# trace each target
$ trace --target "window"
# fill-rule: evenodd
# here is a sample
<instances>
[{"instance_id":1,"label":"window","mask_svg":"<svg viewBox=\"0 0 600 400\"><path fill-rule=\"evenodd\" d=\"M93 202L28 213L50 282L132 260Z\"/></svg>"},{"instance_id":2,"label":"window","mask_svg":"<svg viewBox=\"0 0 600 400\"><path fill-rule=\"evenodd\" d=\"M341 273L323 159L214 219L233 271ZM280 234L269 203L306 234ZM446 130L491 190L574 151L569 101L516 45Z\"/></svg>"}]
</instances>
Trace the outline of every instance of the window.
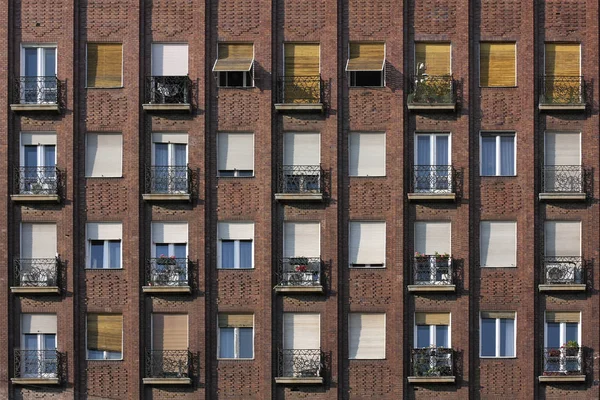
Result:
<instances>
[{"instance_id":1,"label":"window","mask_svg":"<svg viewBox=\"0 0 600 400\"><path fill-rule=\"evenodd\" d=\"M349 138L349 176L385 176L386 172L386 146L385 133L365 133L351 132Z\"/></svg>"},{"instance_id":2,"label":"window","mask_svg":"<svg viewBox=\"0 0 600 400\"><path fill-rule=\"evenodd\" d=\"M170 76L168 77L184 76L188 76L188 44L180 43L152 43L152 76Z\"/></svg>"},{"instance_id":3,"label":"window","mask_svg":"<svg viewBox=\"0 0 600 400\"><path fill-rule=\"evenodd\" d=\"M558 104L570 104L583 102L582 96L581 63L580 43L545 43L545 65L543 94L547 102Z\"/></svg>"},{"instance_id":4,"label":"window","mask_svg":"<svg viewBox=\"0 0 600 400\"><path fill-rule=\"evenodd\" d=\"M23 45L21 51L21 74L20 103L45 104L57 103L57 81L56 77L57 73L56 50L56 45Z\"/></svg>"},{"instance_id":5,"label":"window","mask_svg":"<svg viewBox=\"0 0 600 400\"><path fill-rule=\"evenodd\" d=\"M122 87L122 44L118 43L87 43L87 88L101 88Z\"/></svg>"},{"instance_id":6,"label":"window","mask_svg":"<svg viewBox=\"0 0 600 400\"><path fill-rule=\"evenodd\" d=\"M310 313L283 313L283 358L282 362L283 370L283 376L293 377L320 376L321 363L320 342L320 314Z\"/></svg>"},{"instance_id":7,"label":"window","mask_svg":"<svg viewBox=\"0 0 600 400\"><path fill-rule=\"evenodd\" d=\"M480 319L481 328L480 329L480 357L516 357L516 314L513 312L481 312Z\"/></svg>"},{"instance_id":8,"label":"window","mask_svg":"<svg viewBox=\"0 0 600 400\"><path fill-rule=\"evenodd\" d=\"M94 269L118 269L122 268L121 261L121 251L122 229L121 223L89 223L86 225L88 246L87 247L87 268Z\"/></svg>"},{"instance_id":9,"label":"window","mask_svg":"<svg viewBox=\"0 0 600 400\"><path fill-rule=\"evenodd\" d=\"M88 133L86 136L86 177L122 177L122 135L118 133Z\"/></svg>"},{"instance_id":10,"label":"window","mask_svg":"<svg viewBox=\"0 0 600 400\"><path fill-rule=\"evenodd\" d=\"M218 222L218 268L227 269L249 269L254 268L253 263L253 249L254 223L242 222Z\"/></svg>"},{"instance_id":11,"label":"window","mask_svg":"<svg viewBox=\"0 0 600 400\"><path fill-rule=\"evenodd\" d=\"M552 257L567 257L580 256L581 252L581 222L577 221L547 221L544 223L545 233L544 237L545 241L545 255Z\"/></svg>"},{"instance_id":12,"label":"window","mask_svg":"<svg viewBox=\"0 0 600 400\"><path fill-rule=\"evenodd\" d=\"M153 260L150 279L152 286L172 286L187 285L188 281L188 254L187 250L188 234L188 224L185 222L152 222L152 246L151 248Z\"/></svg>"},{"instance_id":13,"label":"window","mask_svg":"<svg viewBox=\"0 0 600 400\"><path fill-rule=\"evenodd\" d=\"M512 176L516 175L516 142L514 133L481 133L481 152L480 156L481 176Z\"/></svg>"},{"instance_id":14,"label":"window","mask_svg":"<svg viewBox=\"0 0 600 400\"><path fill-rule=\"evenodd\" d=\"M349 59L346 66L346 71L349 72L351 87L379 87L384 86L385 47L384 43L364 43L350 43L349 48Z\"/></svg>"},{"instance_id":15,"label":"window","mask_svg":"<svg viewBox=\"0 0 600 400\"><path fill-rule=\"evenodd\" d=\"M217 77L219 87L254 87L253 76L254 50L252 43L218 43L218 57L213 67L213 71Z\"/></svg>"},{"instance_id":16,"label":"window","mask_svg":"<svg viewBox=\"0 0 600 400\"><path fill-rule=\"evenodd\" d=\"M58 286L56 264L57 250L57 233L56 224L52 223L21 223L21 242L18 277L21 286L35 286L39 287L50 286Z\"/></svg>"},{"instance_id":17,"label":"window","mask_svg":"<svg viewBox=\"0 0 600 400\"><path fill-rule=\"evenodd\" d=\"M152 151L152 165L153 171L152 178L152 193L188 193L188 157L187 153L188 135L184 133L152 133L152 140L153 144Z\"/></svg>"},{"instance_id":18,"label":"window","mask_svg":"<svg viewBox=\"0 0 600 400\"><path fill-rule=\"evenodd\" d=\"M320 226L319 222L290 222L286 221L284 224L284 257L320 257Z\"/></svg>"},{"instance_id":19,"label":"window","mask_svg":"<svg viewBox=\"0 0 600 400\"><path fill-rule=\"evenodd\" d=\"M284 103L319 103L321 99L320 66L320 45L313 43L284 43L284 80L283 85L284 99Z\"/></svg>"},{"instance_id":20,"label":"window","mask_svg":"<svg viewBox=\"0 0 600 400\"><path fill-rule=\"evenodd\" d=\"M545 348L559 348L570 341L574 342L581 343L580 326L580 312L575 312L547 311L545 317L546 321L545 332Z\"/></svg>"},{"instance_id":21,"label":"window","mask_svg":"<svg viewBox=\"0 0 600 400\"><path fill-rule=\"evenodd\" d=\"M218 158L217 162L218 166L218 177L251 177L255 174L253 170L254 164L254 137L253 133L218 133Z\"/></svg>"},{"instance_id":22,"label":"window","mask_svg":"<svg viewBox=\"0 0 600 400\"><path fill-rule=\"evenodd\" d=\"M450 322L450 313L426 312L417 312L415 315L415 340L416 348L422 348L435 347L450 348L450 332L449 328Z\"/></svg>"},{"instance_id":23,"label":"window","mask_svg":"<svg viewBox=\"0 0 600 400\"><path fill-rule=\"evenodd\" d=\"M415 67L416 75L421 76L447 76L451 74L451 43L427 42L419 42L415 44Z\"/></svg>"},{"instance_id":24,"label":"window","mask_svg":"<svg viewBox=\"0 0 600 400\"><path fill-rule=\"evenodd\" d=\"M122 359L123 316L120 314L87 314L87 360L118 360Z\"/></svg>"},{"instance_id":25,"label":"window","mask_svg":"<svg viewBox=\"0 0 600 400\"><path fill-rule=\"evenodd\" d=\"M543 178L544 192L572 192L581 193L583 190L583 178L581 168L581 138L579 132L545 132L544 150L544 165Z\"/></svg>"},{"instance_id":26,"label":"window","mask_svg":"<svg viewBox=\"0 0 600 400\"><path fill-rule=\"evenodd\" d=\"M151 352L152 362L146 367L150 369L150 373L145 376L156 377L175 377L173 378L187 377L189 373L188 368L188 314L154 313L152 315L152 354Z\"/></svg>"},{"instance_id":27,"label":"window","mask_svg":"<svg viewBox=\"0 0 600 400\"><path fill-rule=\"evenodd\" d=\"M349 235L350 239L349 244L349 255L350 267L384 267L386 256L386 223L381 221L351 221L349 224Z\"/></svg>"},{"instance_id":28,"label":"window","mask_svg":"<svg viewBox=\"0 0 600 400\"><path fill-rule=\"evenodd\" d=\"M306 133L286 132L284 135L283 175L282 190L287 193L293 193L320 192L321 188L320 145L320 133Z\"/></svg>"},{"instance_id":29,"label":"window","mask_svg":"<svg viewBox=\"0 0 600 400\"><path fill-rule=\"evenodd\" d=\"M21 132L20 164L21 168L19 172L19 194L52 194L57 192L56 159L56 134L52 132Z\"/></svg>"},{"instance_id":30,"label":"window","mask_svg":"<svg viewBox=\"0 0 600 400\"><path fill-rule=\"evenodd\" d=\"M414 187L417 192L442 192L447 191L452 188L451 162L450 141L450 135L446 133L420 133L415 135L415 155L414 178Z\"/></svg>"},{"instance_id":31,"label":"window","mask_svg":"<svg viewBox=\"0 0 600 400\"><path fill-rule=\"evenodd\" d=\"M510 221L481 221L480 226L480 267L516 267L516 222Z\"/></svg>"},{"instance_id":32,"label":"window","mask_svg":"<svg viewBox=\"0 0 600 400\"><path fill-rule=\"evenodd\" d=\"M386 355L386 333L385 314L367 313L349 313L349 359L385 359Z\"/></svg>"},{"instance_id":33,"label":"window","mask_svg":"<svg viewBox=\"0 0 600 400\"><path fill-rule=\"evenodd\" d=\"M253 314L218 314L218 321L219 332L218 337L218 358L223 359L252 359L254 356L253 339L254 341L253 318Z\"/></svg>"},{"instance_id":34,"label":"window","mask_svg":"<svg viewBox=\"0 0 600 400\"><path fill-rule=\"evenodd\" d=\"M516 86L516 43L502 42L480 42L480 87L512 87Z\"/></svg>"},{"instance_id":35,"label":"window","mask_svg":"<svg viewBox=\"0 0 600 400\"><path fill-rule=\"evenodd\" d=\"M21 367L20 376L24 378L55 378L58 374L57 341L57 319L55 314L23 314L21 317L21 348L17 351L21 351Z\"/></svg>"},{"instance_id":36,"label":"window","mask_svg":"<svg viewBox=\"0 0 600 400\"><path fill-rule=\"evenodd\" d=\"M450 254L450 249L451 237L450 233L451 229L451 222L428 222L415 222L415 251L421 254L432 255L437 253L442 254Z\"/></svg>"}]
</instances>

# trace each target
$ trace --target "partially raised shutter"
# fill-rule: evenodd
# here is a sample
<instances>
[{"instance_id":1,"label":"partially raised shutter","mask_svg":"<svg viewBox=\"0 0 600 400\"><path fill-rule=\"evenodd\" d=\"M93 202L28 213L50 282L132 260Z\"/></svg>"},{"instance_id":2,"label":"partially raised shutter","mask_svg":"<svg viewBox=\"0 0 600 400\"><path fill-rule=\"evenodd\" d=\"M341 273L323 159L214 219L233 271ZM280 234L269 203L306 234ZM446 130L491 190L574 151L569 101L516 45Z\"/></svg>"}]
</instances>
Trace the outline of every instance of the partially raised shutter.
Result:
<instances>
[{"instance_id":1,"label":"partially raised shutter","mask_svg":"<svg viewBox=\"0 0 600 400\"><path fill-rule=\"evenodd\" d=\"M218 169L231 171L236 170L253 170L254 166L254 135L251 133L218 133Z\"/></svg>"},{"instance_id":2,"label":"partially raised shutter","mask_svg":"<svg viewBox=\"0 0 600 400\"><path fill-rule=\"evenodd\" d=\"M188 347L188 318L187 314L152 314L152 345L153 343L152 350L186 350Z\"/></svg>"},{"instance_id":3,"label":"partially raised shutter","mask_svg":"<svg viewBox=\"0 0 600 400\"><path fill-rule=\"evenodd\" d=\"M385 59L385 43L350 43L350 51L349 58L346 69L348 71L379 71L383 70Z\"/></svg>"},{"instance_id":4,"label":"partially raised shutter","mask_svg":"<svg viewBox=\"0 0 600 400\"><path fill-rule=\"evenodd\" d=\"M320 257L320 224L317 222L284 222L284 257Z\"/></svg>"},{"instance_id":5,"label":"partially raised shutter","mask_svg":"<svg viewBox=\"0 0 600 400\"><path fill-rule=\"evenodd\" d=\"M486 42L480 42L480 86L485 87L509 87L516 86L516 44L512 43L494 42L496 43Z\"/></svg>"},{"instance_id":6,"label":"partially raised shutter","mask_svg":"<svg viewBox=\"0 0 600 400\"><path fill-rule=\"evenodd\" d=\"M86 170L85 172L87 177L120 177L122 174L122 135L114 133L88 133L86 136Z\"/></svg>"},{"instance_id":7,"label":"partially raised shutter","mask_svg":"<svg viewBox=\"0 0 600 400\"><path fill-rule=\"evenodd\" d=\"M57 235L56 224L48 223L23 223L21 226L21 258L25 259L38 258L52 258L56 257L57 249Z\"/></svg>"},{"instance_id":8,"label":"partially raised shutter","mask_svg":"<svg viewBox=\"0 0 600 400\"><path fill-rule=\"evenodd\" d=\"M249 71L252 67L254 55L253 44L251 43L218 43L218 57L213 68L213 71Z\"/></svg>"},{"instance_id":9,"label":"partially raised shutter","mask_svg":"<svg viewBox=\"0 0 600 400\"><path fill-rule=\"evenodd\" d=\"M174 43L154 43L152 46L152 76L188 76L188 44Z\"/></svg>"},{"instance_id":10,"label":"partially raised shutter","mask_svg":"<svg viewBox=\"0 0 600 400\"><path fill-rule=\"evenodd\" d=\"M415 315L415 325L450 325L450 314L446 312L447 313L441 312L416 312Z\"/></svg>"},{"instance_id":11,"label":"partially raised shutter","mask_svg":"<svg viewBox=\"0 0 600 400\"><path fill-rule=\"evenodd\" d=\"M224 328L228 327L233 328L240 328L253 327L253 314L218 314L218 324L220 328Z\"/></svg>"},{"instance_id":12,"label":"partially raised shutter","mask_svg":"<svg viewBox=\"0 0 600 400\"><path fill-rule=\"evenodd\" d=\"M51 333L57 334L57 319L56 314L22 314L22 333L25 334L48 333L53 334Z\"/></svg>"},{"instance_id":13,"label":"partially raised shutter","mask_svg":"<svg viewBox=\"0 0 600 400\"><path fill-rule=\"evenodd\" d=\"M450 254L451 247L450 244L450 229L451 225L450 222L415 222L415 251L424 254L432 255L436 253L443 254L445 253Z\"/></svg>"},{"instance_id":14,"label":"partially raised shutter","mask_svg":"<svg viewBox=\"0 0 600 400\"><path fill-rule=\"evenodd\" d=\"M56 133L52 132L22 132L21 135L21 145L56 145Z\"/></svg>"},{"instance_id":15,"label":"partially raised shutter","mask_svg":"<svg viewBox=\"0 0 600 400\"><path fill-rule=\"evenodd\" d=\"M118 43L87 43L87 87L118 87L122 86L122 44Z\"/></svg>"},{"instance_id":16,"label":"partially raised shutter","mask_svg":"<svg viewBox=\"0 0 600 400\"><path fill-rule=\"evenodd\" d=\"M420 71L419 65L421 64L425 65L425 74L432 76L438 76L449 75L451 72L451 47L450 43L422 43L416 43L415 50L416 72Z\"/></svg>"},{"instance_id":17,"label":"partially raised shutter","mask_svg":"<svg viewBox=\"0 0 600 400\"><path fill-rule=\"evenodd\" d=\"M480 262L482 267L512 267L516 266L516 223L504 221L482 221L480 227L480 239L481 243L480 250Z\"/></svg>"},{"instance_id":18,"label":"partially raised shutter","mask_svg":"<svg viewBox=\"0 0 600 400\"><path fill-rule=\"evenodd\" d=\"M297 350L304 349L320 349L320 314L304 313L284 313L283 325L284 341L284 349L293 349Z\"/></svg>"},{"instance_id":19,"label":"partially raised shutter","mask_svg":"<svg viewBox=\"0 0 600 400\"><path fill-rule=\"evenodd\" d=\"M121 314L87 314L87 348L90 350L117 352L122 352L122 344L123 318Z\"/></svg>"},{"instance_id":20,"label":"partially raised shutter","mask_svg":"<svg viewBox=\"0 0 600 400\"><path fill-rule=\"evenodd\" d=\"M152 237L153 243L188 243L188 222L152 222Z\"/></svg>"},{"instance_id":21,"label":"partially raised shutter","mask_svg":"<svg viewBox=\"0 0 600 400\"><path fill-rule=\"evenodd\" d=\"M350 231L349 256L350 264L385 264L386 250L386 222L356 221L350 222Z\"/></svg>"},{"instance_id":22,"label":"partially raised shutter","mask_svg":"<svg viewBox=\"0 0 600 400\"><path fill-rule=\"evenodd\" d=\"M169 143L184 144L188 144L188 133L178 133L164 132L162 133L152 133L152 139L153 143Z\"/></svg>"},{"instance_id":23,"label":"partially raised shutter","mask_svg":"<svg viewBox=\"0 0 600 400\"><path fill-rule=\"evenodd\" d=\"M555 311L546 311L546 322L551 323L580 323L580 312L576 311L575 312Z\"/></svg>"},{"instance_id":24,"label":"partially raised shutter","mask_svg":"<svg viewBox=\"0 0 600 400\"><path fill-rule=\"evenodd\" d=\"M320 133L304 133L288 132L284 134L284 165L320 165Z\"/></svg>"},{"instance_id":25,"label":"partially raised shutter","mask_svg":"<svg viewBox=\"0 0 600 400\"><path fill-rule=\"evenodd\" d=\"M349 359L385 359L385 314L371 314L351 313L349 316Z\"/></svg>"},{"instance_id":26,"label":"partially raised shutter","mask_svg":"<svg viewBox=\"0 0 600 400\"><path fill-rule=\"evenodd\" d=\"M349 139L349 176L385 176L386 170L386 148L385 133L365 133L351 132Z\"/></svg>"},{"instance_id":27,"label":"partially raised shutter","mask_svg":"<svg viewBox=\"0 0 600 400\"><path fill-rule=\"evenodd\" d=\"M545 75L556 76L580 76L580 45L572 43L545 43Z\"/></svg>"},{"instance_id":28,"label":"partially raised shutter","mask_svg":"<svg viewBox=\"0 0 600 400\"><path fill-rule=\"evenodd\" d=\"M87 233L87 238L91 240L115 240L122 239L122 224L119 222L107 222L103 223L89 223L86 225Z\"/></svg>"},{"instance_id":29,"label":"partially raised shutter","mask_svg":"<svg viewBox=\"0 0 600 400\"><path fill-rule=\"evenodd\" d=\"M490 318L497 319L495 318L508 319L515 319L515 312L509 311L482 311L480 314L482 319L483 318Z\"/></svg>"},{"instance_id":30,"label":"partially raised shutter","mask_svg":"<svg viewBox=\"0 0 600 400\"><path fill-rule=\"evenodd\" d=\"M580 144L580 134L577 132L545 132L545 165L549 166L568 165L581 165Z\"/></svg>"},{"instance_id":31,"label":"partially raised shutter","mask_svg":"<svg viewBox=\"0 0 600 400\"><path fill-rule=\"evenodd\" d=\"M579 256L581 253L581 223L578 221L545 221L545 256Z\"/></svg>"},{"instance_id":32,"label":"partially raised shutter","mask_svg":"<svg viewBox=\"0 0 600 400\"><path fill-rule=\"evenodd\" d=\"M284 75L288 77L301 76L318 76L320 72L320 60L319 58L320 48L319 44L309 43L286 43L284 46L284 67L285 65Z\"/></svg>"},{"instance_id":33,"label":"partially raised shutter","mask_svg":"<svg viewBox=\"0 0 600 400\"><path fill-rule=\"evenodd\" d=\"M218 222L218 238L223 239L236 240L253 239L254 235L254 223L250 222Z\"/></svg>"}]
</instances>

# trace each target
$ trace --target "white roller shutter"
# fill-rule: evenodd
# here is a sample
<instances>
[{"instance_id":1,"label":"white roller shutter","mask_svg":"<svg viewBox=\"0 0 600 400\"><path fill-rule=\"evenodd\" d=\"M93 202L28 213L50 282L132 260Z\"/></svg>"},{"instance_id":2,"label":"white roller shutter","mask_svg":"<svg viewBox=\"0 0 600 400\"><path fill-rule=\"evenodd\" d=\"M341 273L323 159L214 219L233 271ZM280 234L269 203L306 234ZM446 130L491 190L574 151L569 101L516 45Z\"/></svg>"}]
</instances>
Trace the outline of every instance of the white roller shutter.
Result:
<instances>
[{"instance_id":1,"label":"white roller shutter","mask_svg":"<svg viewBox=\"0 0 600 400\"><path fill-rule=\"evenodd\" d=\"M21 145L56 145L56 134L53 132L22 132L21 135Z\"/></svg>"},{"instance_id":2,"label":"white roller shutter","mask_svg":"<svg viewBox=\"0 0 600 400\"><path fill-rule=\"evenodd\" d=\"M284 337L284 349L320 349L320 314L298 313L284 313L284 325L283 329Z\"/></svg>"},{"instance_id":3,"label":"white roller shutter","mask_svg":"<svg viewBox=\"0 0 600 400\"><path fill-rule=\"evenodd\" d=\"M152 76L188 76L188 44L154 43L152 46Z\"/></svg>"},{"instance_id":4,"label":"white roller shutter","mask_svg":"<svg viewBox=\"0 0 600 400\"><path fill-rule=\"evenodd\" d=\"M436 252L443 254L445 253L450 254L451 250L451 226L450 222L415 222L415 251L423 254L432 255Z\"/></svg>"},{"instance_id":5,"label":"white roller shutter","mask_svg":"<svg viewBox=\"0 0 600 400\"><path fill-rule=\"evenodd\" d=\"M122 174L122 135L113 133L88 133L86 137L86 177L120 177Z\"/></svg>"},{"instance_id":6,"label":"white roller shutter","mask_svg":"<svg viewBox=\"0 0 600 400\"><path fill-rule=\"evenodd\" d=\"M288 133L290 132L284 134L284 165L320 165L320 133Z\"/></svg>"},{"instance_id":7,"label":"white roller shutter","mask_svg":"<svg viewBox=\"0 0 600 400\"><path fill-rule=\"evenodd\" d=\"M57 318L55 314L23 314L21 318L22 322L22 333L24 334L31 333L29 334L44 333L57 334Z\"/></svg>"},{"instance_id":8,"label":"white roller shutter","mask_svg":"<svg viewBox=\"0 0 600 400\"><path fill-rule=\"evenodd\" d=\"M581 223L578 221L545 221L545 256L580 256L581 252Z\"/></svg>"},{"instance_id":9,"label":"white roller shutter","mask_svg":"<svg viewBox=\"0 0 600 400\"><path fill-rule=\"evenodd\" d=\"M90 240L115 240L122 239L122 224L113 222L108 222L104 223L88 223L86 227L87 227L87 238Z\"/></svg>"},{"instance_id":10,"label":"white roller shutter","mask_svg":"<svg viewBox=\"0 0 600 400\"><path fill-rule=\"evenodd\" d=\"M349 143L349 172L350 176L385 176L386 155L385 142L385 133L358 133L354 132L350 134Z\"/></svg>"},{"instance_id":11,"label":"white roller shutter","mask_svg":"<svg viewBox=\"0 0 600 400\"><path fill-rule=\"evenodd\" d=\"M360 221L350 221L350 227L349 260L351 264L385 264L386 250L386 222Z\"/></svg>"},{"instance_id":12,"label":"white roller shutter","mask_svg":"<svg viewBox=\"0 0 600 400\"><path fill-rule=\"evenodd\" d=\"M480 250L480 262L482 267L516 267L516 222L498 221L482 221L480 227L480 239L481 243Z\"/></svg>"},{"instance_id":13,"label":"white roller shutter","mask_svg":"<svg viewBox=\"0 0 600 400\"><path fill-rule=\"evenodd\" d=\"M284 222L284 257L320 257L320 224L317 222Z\"/></svg>"},{"instance_id":14,"label":"white roller shutter","mask_svg":"<svg viewBox=\"0 0 600 400\"><path fill-rule=\"evenodd\" d=\"M188 243L188 226L187 222L152 222L152 239L154 243Z\"/></svg>"},{"instance_id":15,"label":"white roller shutter","mask_svg":"<svg viewBox=\"0 0 600 400\"><path fill-rule=\"evenodd\" d=\"M580 133L545 132L545 165L551 166L556 165L581 165L580 142Z\"/></svg>"},{"instance_id":16,"label":"white roller shutter","mask_svg":"<svg viewBox=\"0 0 600 400\"><path fill-rule=\"evenodd\" d=\"M57 249L57 237L56 224L48 223L23 223L21 227L21 258L27 259L34 258L52 258L56 257Z\"/></svg>"},{"instance_id":17,"label":"white roller shutter","mask_svg":"<svg viewBox=\"0 0 600 400\"><path fill-rule=\"evenodd\" d=\"M254 162L254 135L251 133L218 133L218 170L253 170Z\"/></svg>"},{"instance_id":18,"label":"white roller shutter","mask_svg":"<svg viewBox=\"0 0 600 400\"><path fill-rule=\"evenodd\" d=\"M153 143L167 143L188 144L188 133L152 133L152 139Z\"/></svg>"},{"instance_id":19,"label":"white roller shutter","mask_svg":"<svg viewBox=\"0 0 600 400\"><path fill-rule=\"evenodd\" d=\"M349 313L349 359L385 359L385 314L371 314Z\"/></svg>"},{"instance_id":20,"label":"white roller shutter","mask_svg":"<svg viewBox=\"0 0 600 400\"><path fill-rule=\"evenodd\" d=\"M221 239L237 240L252 239L254 238L254 222L218 222L218 238Z\"/></svg>"}]
</instances>

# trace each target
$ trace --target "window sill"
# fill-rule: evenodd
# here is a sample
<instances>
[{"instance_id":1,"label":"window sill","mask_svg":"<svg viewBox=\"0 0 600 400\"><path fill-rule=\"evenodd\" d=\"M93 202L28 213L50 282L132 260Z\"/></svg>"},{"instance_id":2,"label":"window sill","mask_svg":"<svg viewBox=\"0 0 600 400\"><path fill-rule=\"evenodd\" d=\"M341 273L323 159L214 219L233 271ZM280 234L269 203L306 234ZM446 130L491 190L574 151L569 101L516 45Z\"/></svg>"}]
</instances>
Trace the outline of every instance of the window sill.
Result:
<instances>
[{"instance_id":1,"label":"window sill","mask_svg":"<svg viewBox=\"0 0 600 400\"><path fill-rule=\"evenodd\" d=\"M93 268L87 267L83 269L87 271L122 271L125 269L123 268Z\"/></svg>"},{"instance_id":2,"label":"window sill","mask_svg":"<svg viewBox=\"0 0 600 400\"><path fill-rule=\"evenodd\" d=\"M516 266L480 266L480 268L485 269L507 269L505 268L515 269L518 267Z\"/></svg>"},{"instance_id":3,"label":"window sill","mask_svg":"<svg viewBox=\"0 0 600 400\"><path fill-rule=\"evenodd\" d=\"M86 179L110 179L112 180L117 179L121 179L123 178L122 174L121 176L85 176Z\"/></svg>"},{"instance_id":4,"label":"window sill","mask_svg":"<svg viewBox=\"0 0 600 400\"><path fill-rule=\"evenodd\" d=\"M125 360L123 358L117 359L90 359L86 358L86 361L99 362L121 362Z\"/></svg>"},{"instance_id":5,"label":"window sill","mask_svg":"<svg viewBox=\"0 0 600 400\"><path fill-rule=\"evenodd\" d=\"M381 270L386 269L386 267L385 265L381 266L375 266L367 267L359 266L349 265L349 269L356 270Z\"/></svg>"},{"instance_id":6,"label":"window sill","mask_svg":"<svg viewBox=\"0 0 600 400\"><path fill-rule=\"evenodd\" d=\"M253 268L223 268L217 267L217 271L253 271L255 270L254 266Z\"/></svg>"},{"instance_id":7,"label":"window sill","mask_svg":"<svg viewBox=\"0 0 600 400\"><path fill-rule=\"evenodd\" d=\"M85 89L97 90L110 89L122 89L125 87L123 86L105 87L87 87L86 85Z\"/></svg>"},{"instance_id":8,"label":"window sill","mask_svg":"<svg viewBox=\"0 0 600 400\"><path fill-rule=\"evenodd\" d=\"M385 175L375 175L371 176L367 175L362 176L354 175L349 175L350 178L376 178L383 179L388 177Z\"/></svg>"},{"instance_id":9,"label":"window sill","mask_svg":"<svg viewBox=\"0 0 600 400\"><path fill-rule=\"evenodd\" d=\"M242 89L244 90L255 89L258 87L254 86L217 86L217 87L219 90L224 89Z\"/></svg>"},{"instance_id":10,"label":"window sill","mask_svg":"<svg viewBox=\"0 0 600 400\"><path fill-rule=\"evenodd\" d=\"M217 357L217 361L223 361L228 362L233 361L231 362L246 361L253 361L256 359L254 358L221 358Z\"/></svg>"},{"instance_id":11,"label":"window sill","mask_svg":"<svg viewBox=\"0 0 600 400\"><path fill-rule=\"evenodd\" d=\"M351 361L360 361L358 362L364 361L368 361L366 362L372 361L370 362L374 361L383 362L387 360L387 358L375 358L371 359L365 358L348 358L350 362Z\"/></svg>"},{"instance_id":12,"label":"window sill","mask_svg":"<svg viewBox=\"0 0 600 400\"><path fill-rule=\"evenodd\" d=\"M255 175L249 176L221 176L217 175L217 178L222 179L249 179L257 177Z\"/></svg>"},{"instance_id":13,"label":"window sill","mask_svg":"<svg viewBox=\"0 0 600 400\"><path fill-rule=\"evenodd\" d=\"M480 354L479 358L482 359L494 360L494 359L498 360L509 359L517 359L517 357L515 356L501 356L497 357L493 356L481 356Z\"/></svg>"},{"instance_id":14,"label":"window sill","mask_svg":"<svg viewBox=\"0 0 600 400\"><path fill-rule=\"evenodd\" d=\"M515 175L480 175L481 178L513 178L517 177L516 173Z\"/></svg>"}]
</instances>

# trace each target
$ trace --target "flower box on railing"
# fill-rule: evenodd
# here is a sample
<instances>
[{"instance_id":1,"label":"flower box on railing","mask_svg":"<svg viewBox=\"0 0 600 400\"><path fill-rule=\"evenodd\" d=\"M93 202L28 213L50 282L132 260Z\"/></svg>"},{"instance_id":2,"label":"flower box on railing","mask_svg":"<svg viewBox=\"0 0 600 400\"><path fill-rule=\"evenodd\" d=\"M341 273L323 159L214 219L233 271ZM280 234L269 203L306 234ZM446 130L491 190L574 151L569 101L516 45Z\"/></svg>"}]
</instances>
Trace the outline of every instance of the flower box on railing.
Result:
<instances>
[{"instance_id":1,"label":"flower box on railing","mask_svg":"<svg viewBox=\"0 0 600 400\"><path fill-rule=\"evenodd\" d=\"M560 347L550 348L543 349L543 375L539 377L539 382L578 382L585 381L585 376L583 368L583 350L576 342L572 341Z\"/></svg>"}]
</instances>

